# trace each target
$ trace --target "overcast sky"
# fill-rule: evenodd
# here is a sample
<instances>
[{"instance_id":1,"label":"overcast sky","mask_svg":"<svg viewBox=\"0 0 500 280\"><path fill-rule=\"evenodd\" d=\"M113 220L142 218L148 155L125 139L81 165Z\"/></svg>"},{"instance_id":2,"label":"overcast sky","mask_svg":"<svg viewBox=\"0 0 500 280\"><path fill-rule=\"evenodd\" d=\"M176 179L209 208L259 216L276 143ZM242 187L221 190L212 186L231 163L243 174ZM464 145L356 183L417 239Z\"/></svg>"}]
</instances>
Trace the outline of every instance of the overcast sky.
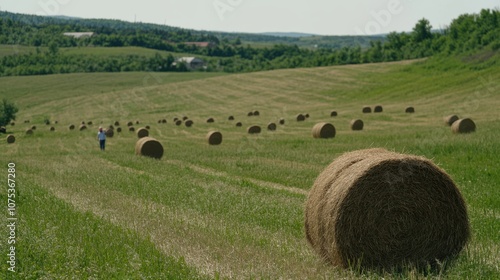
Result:
<instances>
[{"instance_id":1,"label":"overcast sky","mask_svg":"<svg viewBox=\"0 0 500 280\"><path fill-rule=\"evenodd\" d=\"M419 19L424 18L428 19L434 28L446 27L452 20L463 13L478 13L482 8L500 9L500 0L353 0L349 1L323 0L174 0L150 0L134 1L98 0L0 0L0 10L12 12L45 15L62 15L86 18L105 18L161 24L199 30L204 30L257 33L262 32L299 32L326 35L353 35L387 33L393 31L410 31Z\"/></svg>"}]
</instances>

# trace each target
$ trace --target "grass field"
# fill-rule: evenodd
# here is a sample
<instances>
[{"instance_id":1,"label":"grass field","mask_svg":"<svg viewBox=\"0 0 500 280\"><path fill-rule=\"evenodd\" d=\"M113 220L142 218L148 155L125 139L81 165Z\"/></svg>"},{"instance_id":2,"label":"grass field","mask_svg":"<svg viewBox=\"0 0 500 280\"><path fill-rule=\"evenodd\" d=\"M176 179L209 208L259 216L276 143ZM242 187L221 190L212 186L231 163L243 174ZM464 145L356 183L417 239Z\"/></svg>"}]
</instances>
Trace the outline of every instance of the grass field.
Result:
<instances>
[{"instance_id":1,"label":"grass field","mask_svg":"<svg viewBox=\"0 0 500 280\"><path fill-rule=\"evenodd\" d=\"M9 161L15 163L17 198L16 273L8 272L6 241L9 233L5 225L0 232L2 259L1 266L4 279L255 279L500 279L500 172L500 123L499 54L486 61L475 61L453 58L393 63L286 70L228 75L201 73L174 74L138 73L56 75L40 77L0 77L0 95L14 101L20 109L16 124L7 129L17 137L15 144L0 143L2 174L6 181ZM317 176L331 161L344 152L371 147L382 147L399 152L416 154L430 158L449 173L466 199L472 230L472 241L448 270L426 275L412 270L395 273L380 273L338 269L322 263L305 241L303 223L303 208L307 194ZM117 120L124 126L127 121L140 121L139 126L151 125L150 134L163 144L166 153L160 161L134 155L135 134L125 130L108 139L106 151L100 152L96 136L97 126L109 126ZM471 118L477 123L477 133L455 136L443 122L442 117L452 113ZM337 130L336 138L327 140L312 139L311 126L320 121L332 122ZM204 138L209 130L219 130L224 135L221 146L209 146ZM384 112L379 114L361 114L362 105L384 105ZM354 132L349 129L349 120L360 117L365 123L364 131ZM67 125L93 120L93 125L86 131L70 131ZM175 126L172 118L187 116L194 121L193 127ZM267 124L281 118L287 121L274 132L265 131ZM264 127L260 135L247 135L245 128L254 124ZM310 118L300 123L293 120L297 113L310 113ZM3 184L1 208L7 209L7 187ZM58 121L53 132L43 123L44 119ZM24 130L33 125L38 126L32 136L25 135ZM404 114L405 106L415 106L416 114ZM247 112L260 110L260 117L247 117ZM338 110L338 117L330 118L330 110ZM7 224L7 211L2 211L1 219ZM205 123L208 117L215 117L215 123ZM158 119L167 119L168 124L157 124ZM234 125L237 121L244 123L240 129ZM233 114L235 121L227 120Z\"/></svg>"}]
</instances>

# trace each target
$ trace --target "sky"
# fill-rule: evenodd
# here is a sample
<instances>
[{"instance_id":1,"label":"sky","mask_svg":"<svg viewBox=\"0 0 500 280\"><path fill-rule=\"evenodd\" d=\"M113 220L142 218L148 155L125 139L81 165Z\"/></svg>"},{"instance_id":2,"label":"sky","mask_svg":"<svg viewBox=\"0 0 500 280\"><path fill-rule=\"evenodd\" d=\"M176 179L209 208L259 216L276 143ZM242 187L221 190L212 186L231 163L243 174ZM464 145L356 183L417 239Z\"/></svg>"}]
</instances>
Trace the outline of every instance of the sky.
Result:
<instances>
[{"instance_id":1,"label":"sky","mask_svg":"<svg viewBox=\"0 0 500 280\"><path fill-rule=\"evenodd\" d=\"M419 19L425 18L429 20L433 28L443 28L450 24L452 20L463 14L479 13L481 9L500 9L500 0L354 0L348 1L326 0L161 0L124 1L109 0L0 0L0 11L42 15L61 15L85 18L102 18L160 24L198 30L254 33L269 32L297 32L324 35L369 35L393 32L411 31Z\"/></svg>"}]
</instances>

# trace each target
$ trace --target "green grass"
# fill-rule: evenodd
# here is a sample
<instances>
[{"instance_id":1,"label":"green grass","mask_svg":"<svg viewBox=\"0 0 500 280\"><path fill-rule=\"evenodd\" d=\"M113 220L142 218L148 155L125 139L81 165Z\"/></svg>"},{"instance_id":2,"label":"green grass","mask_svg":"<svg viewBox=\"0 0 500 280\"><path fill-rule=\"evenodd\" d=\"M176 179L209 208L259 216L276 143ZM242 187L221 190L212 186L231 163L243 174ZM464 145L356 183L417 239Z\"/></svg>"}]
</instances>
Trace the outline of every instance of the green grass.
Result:
<instances>
[{"instance_id":1,"label":"green grass","mask_svg":"<svg viewBox=\"0 0 500 280\"><path fill-rule=\"evenodd\" d=\"M184 279L202 278L327 279L499 279L500 205L499 175L500 133L498 87L498 54L487 61L466 62L461 58L432 59L425 61L287 70L230 75L206 73L162 74L135 73L58 75L39 77L2 77L0 93L20 106L17 125L7 128L18 137L15 144L0 143L1 163L5 170L9 161L16 162L19 202L18 256L19 266L18 279L64 279L70 277L81 279L161 278ZM320 172L341 153L369 147L379 147L429 157L452 176L467 201L473 234L470 244L447 270L427 275L412 270L381 273L337 269L324 264L314 253L305 240L303 225L303 209L307 192ZM100 152L95 138L97 125L107 126L117 120L123 123L139 120L139 126L151 125L150 134L164 145L165 153L161 161L134 156L135 135L127 131L108 139L106 152ZM473 118L479 128L471 135L455 135L443 124L442 117L450 113ZM312 139L311 126L320 121L331 121L337 129L337 137L329 140ZM212 147L206 143L205 136L209 130L220 130L223 135L223 145ZM69 131L66 126L92 120L95 124L89 131ZM349 120L362 117L366 128L360 132L349 131ZM384 105L382 114L361 114L362 105ZM194 127L175 126L171 119L188 115L194 122ZM265 130L259 135L249 136L244 129L251 124L261 125ZM286 124L271 132L265 131L268 122L286 118ZM58 122L54 133L41 121L46 117ZM308 113L312 116L305 122L298 123L292 118L299 113ZM33 123L38 126L33 136L24 135L24 130ZM247 112L259 109L260 117L246 117ZM416 114L404 114L404 108L415 106ZM338 110L339 117L329 118L332 109ZM214 124L205 123L208 117L216 118ZM244 122L242 128L235 127L235 121ZM227 121L228 115L234 115L237 120ZM168 124L156 123L166 117ZM4 227L0 237L8 234ZM2 261L2 270L6 270L6 263Z\"/></svg>"}]
</instances>

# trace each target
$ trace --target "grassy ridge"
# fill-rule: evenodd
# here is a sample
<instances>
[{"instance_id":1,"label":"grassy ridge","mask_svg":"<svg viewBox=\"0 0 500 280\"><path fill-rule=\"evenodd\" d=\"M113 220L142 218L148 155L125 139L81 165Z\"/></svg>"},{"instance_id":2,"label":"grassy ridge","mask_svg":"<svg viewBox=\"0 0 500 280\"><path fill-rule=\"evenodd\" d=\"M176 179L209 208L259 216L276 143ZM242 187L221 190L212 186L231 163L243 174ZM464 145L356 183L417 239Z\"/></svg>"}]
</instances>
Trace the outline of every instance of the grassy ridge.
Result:
<instances>
[{"instance_id":1,"label":"grassy ridge","mask_svg":"<svg viewBox=\"0 0 500 280\"><path fill-rule=\"evenodd\" d=\"M428 61L271 71L241 75L218 76L205 73L167 74L151 83L143 83L148 74L66 75L39 77L30 86L24 77L2 78L2 93L20 105L19 122L9 129L18 137L15 145L0 144L3 167L11 159L18 165L19 191L27 201L47 202L35 204L46 219L41 221L24 202L20 205L25 223L19 233L19 243L24 244L28 229L34 232L31 245L41 247L59 242L41 240L52 233L64 241L53 253L68 256L68 248L80 239L62 227L53 227L52 221L64 220L67 211L74 217L66 222L86 233L96 224L106 232L98 235L98 243L112 238L137 241L143 245L130 245L138 259L151 261L149 270L136 272L153 277L165 271L162 260L176 264L177 277L183 279L198 277L318 279L358 278L460 278L493 279L500 276L498 268L500 195L498 188L500 163L495 159L499 151L498 83L497 55L486 62L464 62L462 58ZM324 265L307 245L303 232L303 205L308 191L320 171L342 152L369 147L383 147L400 152L413 153L431 158L448 172L456 182L468 202L473 234L472 242L449 270L440 275L423 275L413 271L383 275L340 270ZM99 153L95 133L97 124L109 125L116 120L123 122L139 120L141 125L151 125L150 134L162 142L165 148L164 158L159 161L136 157L133 153L136 136L127 131L107 140L107 152ZM45 250L20 251L19 259L29 262L33 268L21 265L21 272L52 271L51 278L63 278L72 272L60 265L61 260L51 254L46 262L30 262L46 255ZM478 131L470 135L455 135L443 124L442 117L450 113L472 117L478 126ZM330 121L337 127L337 137L330 140L318 140L311 137L311 127L318 121ZM273 133L265 130L258 136L247 135L244 128L252 124L265 125L281 117L286 118L286 124ZM222 146L210 147L204 138L207 132L215 129L224 133ZM120 261L130 258L130 249L114 248L112 242L106 252ZM69 131L66 126L83 120L95 122L89 131ZM361 115L361 106L377 104L385 106L382 114ZM172 125L172 117L189 116L195 123L192 128ZM365 122L365 131L350 132L349 120L361 117ZM28 118L39 127L31 138L22 134L27 125L20 122ZM102 252L85 245L77 249L84 260ZM125 261L115 271L105 270L99 275L109 279L128 269ZM46 116L59 122L54 133L40 121ZM311 116L305 123L294 122L294 115L308 112ZM410 104L416 108L416 114L404 114L404 108ZM243 128L236 128L229 115L244 123ZM260 117L247 117L246 112L260 110ZM340 113L338 117L330 118L329 113L334 108ZM215 117L215 124L205 123L207 117ZM160 118L167 118L168 124L156 124ZM50 205L58 205L59 210L53 210ZM76 274L81 279L89 274Z\"/></svg>"}]
</instances>

